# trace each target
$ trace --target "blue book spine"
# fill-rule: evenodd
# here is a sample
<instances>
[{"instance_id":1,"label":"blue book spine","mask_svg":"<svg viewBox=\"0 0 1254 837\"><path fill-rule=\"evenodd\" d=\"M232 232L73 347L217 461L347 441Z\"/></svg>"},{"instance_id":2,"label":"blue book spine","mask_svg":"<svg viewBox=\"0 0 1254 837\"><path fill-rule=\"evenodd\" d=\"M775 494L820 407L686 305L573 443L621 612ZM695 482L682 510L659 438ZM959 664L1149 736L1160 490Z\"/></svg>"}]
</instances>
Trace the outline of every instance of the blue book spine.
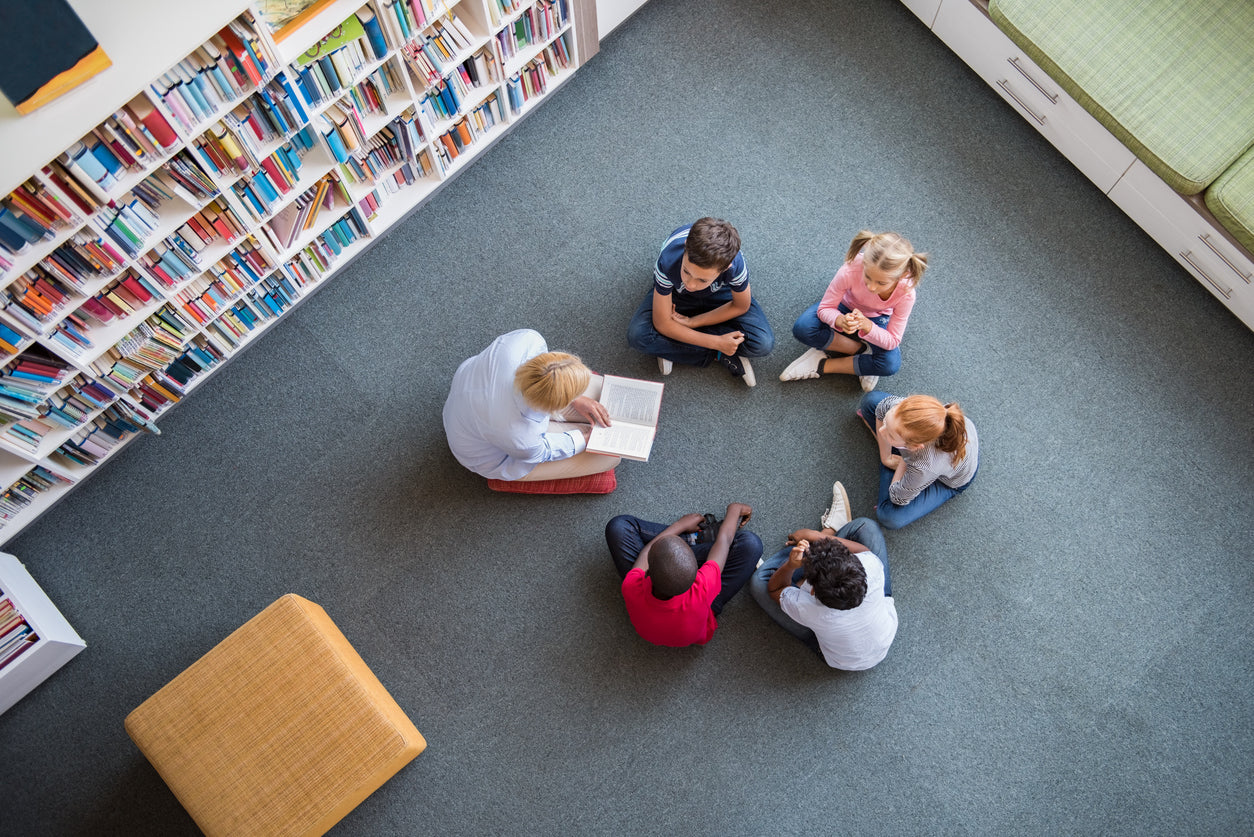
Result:
<instances>
[{"instance_id":1,"label":"blue book spine","mask_svg":"<svg viewBox=\"0 0 1254 837\"><path fill-rule=\"evenodd\" d=\"M256 178L254 178L250 185L258 191L268 204L278 201L279 193L270 183L263 169Z\"/></svg>"},{"instance_id":2,"label":"blue book spine","mask_svg":"<svg viewBox=\"0 0 1254 837\"><path fill-rule=\"evenodd\" d=\"M325 130L323 134L334 157L339 163L343 163L347 161L349 155L341 137L333 125L329 130Z\"/></svg>"},{"instance_id":3,"label":"blue book spine","mask_svg":"<svg viewBox=\"0 0 1254 837\"><path fill-rule=\"evenodd\" d=\"M366 10L364 20L362 11L358 11L357 16L362 25L374 55L375 60L380 60L387 54L387 45L380 25L373 12Z\"/></svg>"},{"instance_id":4,"label":"blue book spine","mask_svg":"<svg viewBox=\"0 0 1254 837\"><path fill-rule=\"evenodd\" d=\"M311 107L316 106L322 99L320 89L313 77L312 69L307 66L298 72L298 85L304 97L306 103Z\"/></svg>"},{"instance_id":5,"label":"blue book spine","mask_svg":"<svg viewBox=\"0 0 1254 837\"><path fill-rule=\"evenodd\" d=\"M109 147L102 142L96 142L91 146L90 150L93 156L112 174L116 174L124 168L123 163L114 153Z\"/></svg>"},{"instance_id":6,"label":"blue book spine","mask_svg":"<svg viewBox=\"0 0 1254 837\"><path fill-rule=\"evenodd\" d=\"M338 74L336 73L334 65L329 56L322 56L316 60L328 84L334 92L342 89L344 80L339 79Z\"/></svg>"},{"instance_id":7,"label":"blue book spine","mask_svg":"<svg viewBox=\"0 0 1254 837\"><path fill-rule=\"evenodd\" d=\"M296 93L285 72L277 77L280 84L286 93L291 106L295 111L301 123L304 123L308 121L307 113L300 101L300 97Z\"/></svg>"}]
</instances>

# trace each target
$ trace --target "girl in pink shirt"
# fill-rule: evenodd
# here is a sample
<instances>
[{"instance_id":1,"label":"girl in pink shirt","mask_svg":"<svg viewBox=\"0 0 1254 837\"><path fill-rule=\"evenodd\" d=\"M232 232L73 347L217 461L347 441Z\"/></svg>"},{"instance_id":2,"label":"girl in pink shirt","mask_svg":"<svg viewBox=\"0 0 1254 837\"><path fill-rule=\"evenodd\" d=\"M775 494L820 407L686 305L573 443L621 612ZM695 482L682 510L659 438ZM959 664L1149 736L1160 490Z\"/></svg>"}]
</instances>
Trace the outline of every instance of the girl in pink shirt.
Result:
<instances>
[{"instance_id":1,"label":"girl in pink shirt","mask_svg":"<svg viewBox=\"0 0 1254 837\"><path fill-rule=\"evenodd\" d=\"M845 260L821 299L802 314L793 326L794 337L810 348L788 366L780 376L781 381L808 379L834 373L858 375L864 391L873 391L880 377L895 374L900 366L899 345L916 298L916 288L927 267L929 254L915 252L910 242L895 232L874 233L863 230L853 238Z\"/></svg>"}]
</instances>

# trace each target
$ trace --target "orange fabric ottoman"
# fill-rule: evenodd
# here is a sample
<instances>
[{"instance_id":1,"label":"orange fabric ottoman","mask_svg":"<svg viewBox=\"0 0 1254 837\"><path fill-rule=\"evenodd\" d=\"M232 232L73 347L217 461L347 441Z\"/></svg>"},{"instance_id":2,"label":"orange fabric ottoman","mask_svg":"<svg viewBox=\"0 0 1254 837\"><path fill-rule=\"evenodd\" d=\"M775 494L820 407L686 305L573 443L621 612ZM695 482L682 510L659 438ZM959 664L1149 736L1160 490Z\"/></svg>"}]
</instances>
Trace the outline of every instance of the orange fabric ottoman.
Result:
<instances>
[{"instance_id":1,"label":"orange fabric ottoman","mask_svg":"<svg viewBox=\"0 0 1254 837\"><path fill-rule=\"evenodd\" d=\"M129 735L206 835L322 835L426 748L425 740L320 606L290 593L266 608L138 707L124 721Z\"/></svg>"}]
</instances>

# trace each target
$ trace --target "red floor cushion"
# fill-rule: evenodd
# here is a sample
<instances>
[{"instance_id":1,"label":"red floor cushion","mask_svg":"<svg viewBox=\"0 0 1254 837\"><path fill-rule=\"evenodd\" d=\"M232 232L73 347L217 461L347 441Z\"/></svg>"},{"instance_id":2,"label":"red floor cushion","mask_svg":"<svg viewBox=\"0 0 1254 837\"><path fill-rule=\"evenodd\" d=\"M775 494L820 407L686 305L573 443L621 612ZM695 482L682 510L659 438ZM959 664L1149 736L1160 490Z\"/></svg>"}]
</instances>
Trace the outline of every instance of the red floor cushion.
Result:
<instances>
[{"instance_id":1,"label":"red floor cushion","mask_svg":"<svg viewBox=\"0 0 1254 837\"><path fill-rule=\"evenodd\" d=\"M487 481L490 489L499 492L528 494L607 494L615 490L617 484L615 471L613 469L600 473L586 476L562 479L526 481L508 481L493 479Z\"/></svg>"}]
</instances>

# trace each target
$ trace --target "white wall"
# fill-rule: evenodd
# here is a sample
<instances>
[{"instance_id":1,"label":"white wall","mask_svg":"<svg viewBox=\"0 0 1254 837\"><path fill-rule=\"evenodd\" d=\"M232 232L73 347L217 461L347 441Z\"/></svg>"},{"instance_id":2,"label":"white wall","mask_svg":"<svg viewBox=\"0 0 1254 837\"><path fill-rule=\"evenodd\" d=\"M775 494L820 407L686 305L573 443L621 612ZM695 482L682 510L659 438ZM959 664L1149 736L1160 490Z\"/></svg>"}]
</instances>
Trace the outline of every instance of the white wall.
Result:
<instances>
[{"instance_id":1,"label":"white wall","mask_svg":"<svg viewBox=\"0 0 1254 837\"><path fill-rule=\"evenodd\" d=\"M609 33L646 2L646 0L596 0L599 39L604 39Z\"/></svg>"}]
</instances>

